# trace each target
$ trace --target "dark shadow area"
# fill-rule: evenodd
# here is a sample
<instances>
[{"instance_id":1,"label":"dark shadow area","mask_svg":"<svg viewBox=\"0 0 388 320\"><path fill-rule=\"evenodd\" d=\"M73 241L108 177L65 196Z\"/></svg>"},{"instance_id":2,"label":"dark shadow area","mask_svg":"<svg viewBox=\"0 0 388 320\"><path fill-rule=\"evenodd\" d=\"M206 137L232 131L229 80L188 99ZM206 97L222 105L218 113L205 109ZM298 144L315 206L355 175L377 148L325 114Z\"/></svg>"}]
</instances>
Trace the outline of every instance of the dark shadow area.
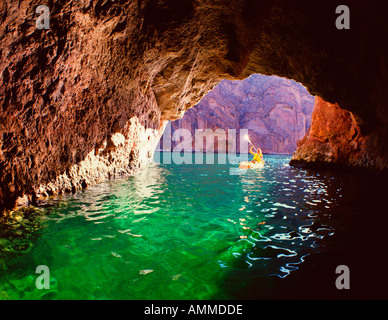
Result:
<instances>
[{"instance_id":1,"label":"dark shadow area","mask_svg":"<svg viewBox=\"0 0 388 320\"><path fill-rule=\"evenodd\" d=\"M322 170L318 173L322 177L335 177L328 191L330 195L336 194L337 202L328 210L318 208L315 212L317 216L316 221L321 221L322 219L334 229L334 234L317 242L317 250L304 258L304 262L298 265L298 269L293 271L283 279L276 276L257 276L247 280L236 278L232 280L228 279L222 286L232 299L287 299L346 299L380 300L388 298L387 288L388 282L388 276L385 266L388 260L388 256L386 248L386 231L388 224L388 217L386 208L385 187L386 180L381 177L376 177L366 172L341 172L329 170ZM341 265L349 266L350 273L350 289L337 289L335 283L340 274L336 274L336 268ZM317 171L307 171L316 176ZM325 215L329 212L329 218Z\"/></svg>"}]
</instances>

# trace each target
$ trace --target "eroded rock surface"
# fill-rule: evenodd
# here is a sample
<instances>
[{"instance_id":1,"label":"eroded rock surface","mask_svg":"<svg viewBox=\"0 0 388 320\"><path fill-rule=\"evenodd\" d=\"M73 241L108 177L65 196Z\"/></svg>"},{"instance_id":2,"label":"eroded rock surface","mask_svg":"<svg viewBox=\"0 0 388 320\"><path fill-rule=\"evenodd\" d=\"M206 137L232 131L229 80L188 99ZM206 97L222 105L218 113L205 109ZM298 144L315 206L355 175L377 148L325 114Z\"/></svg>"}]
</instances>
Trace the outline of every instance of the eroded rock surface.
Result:
<instances>
[{"instance_id":1,"label":"eroded rock surface","mask_svg":"<svg viewBox=\"0 0 388 320\"><path fill-rule=\"evenodd\" d=\"M185 129L190 131L192 140L172 141L169 145L172 150L179 145L186 150L224 152L228 151L228 146L236 146L236 151L240 153L240 129L247 129L252 142L266 153L292 154L295 150L297 141L304 137L311 123L311 116L314 105L314 99L301 84L291 80L274 76L253 75L242 81L236 81L224 80L202 99L200 103L186 112L183 118L171 123L171 137L178 138L179 133L176 129ZM199 139L210 134L216 137L214 145L204 140L196 143L196 132ZM236 141L228 141L228 133L228 129L236 129ZM225 134L216 134L219 129L224 130ZM163 148L163 141L168 138L164 135L160 146ZM212 129L205 132L197 129ZM234 135L229 135L229 138L234 139Z\"/></svg>"},{"instance_id":2,"label":"eroded rock surface","mask_svg":"<svg viewBox=\"0 0 388 320\"><path fill-rule=\"evenodd\" d=\"M315 105L312 117L311 127L305 137L298 142L298 149L294 154L291 161L291 165L307 165L315 167L358 167L376 169L381 171L387 169L387 141L384 137L384 132L377 132L382 129L378 127L368 134L363 134L355 117L352 113L339 107L338 104L333 104L326 102L321 97L316 97ZM386 129L384 129L386 135Z\"/></svg>"},{"instance_id":3,"label":"eroded rock surface","mask_svg":"<svg viewBox=\"0 0 388 320\"><path fill-rule=\"evenodd\" d=\"M104 175L112 175L116 172L134 171L141 159L129 155L151 147L155 143L152 139L145 145L132 140L131 121L137 118L144 130L153 130L152 136L157 137L163 126L163 121L178 119L222 79L243 79L254 73L283 76L301 82L311 93L352 112L364 136L375 132L375 139L384 142L384 128L388 127L387 106L388 61L386 11L380 9L381 1L351 3L351 30L338 30L335 26L337 1L325 0L308 1L236 0L115 0L98 1L52 0L3 0L0 5L0 208L11 207L19 196L34 198L36 188L51 183L79 164L106 144L105 151L97 155L104 163L112 157L126 158L113 160ZM47 5L50 10L50 30L40 30L35 27L38 15L34 12L38 5ZM71 176L69 184L77 188L87 176L92 177L96 174L83 172L80 176ZM129 141L113 148L111 139L117 132ZM368 159L377 159L381 149L369 148Z\"/></svg>"}]
</instances>

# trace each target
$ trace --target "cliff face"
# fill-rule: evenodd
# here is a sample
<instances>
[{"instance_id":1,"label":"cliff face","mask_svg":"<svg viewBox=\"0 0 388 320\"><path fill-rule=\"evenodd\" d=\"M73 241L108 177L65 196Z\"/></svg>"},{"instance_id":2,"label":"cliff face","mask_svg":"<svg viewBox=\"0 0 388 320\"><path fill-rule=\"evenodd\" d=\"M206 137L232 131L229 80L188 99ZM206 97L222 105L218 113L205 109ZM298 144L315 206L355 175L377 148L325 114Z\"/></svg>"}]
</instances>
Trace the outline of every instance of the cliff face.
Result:
<instances>
[{"instance_id":1,"label":"cliff face","mask_svg":"<svg viewBox=\"0 0 388 320\"><path fill-rule=\"evenodd\" d=\"M373 139L380 142L387 135L384 128L388 127L387 98L388 69L386 12L380 9L380 2L369 1L368 5L351 4L351 30L338 30L335 26L337 1L328 0L306 1L302 3L286 0L275 1L217 0L115 0L98 1L48 0L4 0L0 4L0 207L10 208L18 198L33 200L40 193L56 193L83 188L90 182L132 172L144 163L152 153L166 120L180 119L185 111L199 102L204 95L223 79L243 79L254 73L283 76L301 82L312 93L353 113L364 136L374 133ZM46 30L36 28L37 5L46 5L50 11L50 28ZM368 159L377 159L381 149L368 148Z\"/></svg>"},{"instance_id":2,"label":"cliff face","mask_svg":"<svg viewBox=\"0 0 388 320\"><path fill-rule=\"evenodd\" d=\"M341 109L337 104L333 104L326 102L320 97L316 97L311 126L305 137L298 142L298 150L294 153L290 164L317 167L344 167L348 166L381 170L387 169L388 155L386 148L387 144L387 133L386 129L376 128L369 134L363 134L359 125L355 117L351 112Z\"/></svg>"},{"instance_id":3,"label":"cliff face","mask_svg":"<svg viewBox=\"0 0 388 320\"><path fill-rule=\"evenodd\" d=\"M171 151L179 144L187 150L225 152L229 146L236 145L236 151L240 152L239 133L241 129L247 129L252 142L266 153L275 153L292 154L296 148L296 142L306 134L311 122L311 115L314 105L314 99L301 84L291 80L273 76L253 75L242 81L234 81L224 80L203 98L198 105L186 112L183 118L171 123L171 136L175 138L174 133L178 129L186 129L190 131L192 139L191 143L187 140L182 142L171 141ZM196 131L198 139L203 139L204 135L218 136L215 145L196 142ZM237 129L237 141L228 141L227 129ZM163 140L168 139L170 132L166 132L161 141L161 148L163 148ZM218 129L225 130L225 136L215 134ZM197 129L210 129L213 131L202 132Z\"/></svg>"}]
</instances>

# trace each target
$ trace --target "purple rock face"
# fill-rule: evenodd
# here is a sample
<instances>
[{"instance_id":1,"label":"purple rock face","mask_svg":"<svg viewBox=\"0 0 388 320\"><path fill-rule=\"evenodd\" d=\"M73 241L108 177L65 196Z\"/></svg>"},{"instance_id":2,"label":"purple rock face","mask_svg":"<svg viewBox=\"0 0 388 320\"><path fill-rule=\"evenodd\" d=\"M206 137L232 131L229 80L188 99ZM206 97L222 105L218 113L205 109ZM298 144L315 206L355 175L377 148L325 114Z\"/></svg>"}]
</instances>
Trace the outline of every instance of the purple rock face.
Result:
<instances>
[{"instance_id":1,"label":"purple rock face","mask_svg":"<svg viewBox=\"0 0 388 320\"><path fill-rule=\"evenodd\" d=\"M268 76L256 74L242 81L234 81L224 80L203 98L198 105L187 111L182 119L172 122L171 133L173 138L176 130L181 128L189 130L193 138L191 142L186 140L186 148L190 143L193 151L204 151L201 147L195 146L195 133L197 129L210 129L214 131L218 129L237 129L237 151L239 151L239 135L240 129L248 129L250 139L256 146L261 148L264 153L271 153L292 154L296 149L297 141L304 137L311 123L311 117L314 106L314 98L301 84L291 80L274 76ZM205 145L204 150L224 152L228 141L224 145L219 139L215 146ZM183 141L172 141L172 150ZM160 146L163 150L163 142Z\"/></svg>"}]
</instances>

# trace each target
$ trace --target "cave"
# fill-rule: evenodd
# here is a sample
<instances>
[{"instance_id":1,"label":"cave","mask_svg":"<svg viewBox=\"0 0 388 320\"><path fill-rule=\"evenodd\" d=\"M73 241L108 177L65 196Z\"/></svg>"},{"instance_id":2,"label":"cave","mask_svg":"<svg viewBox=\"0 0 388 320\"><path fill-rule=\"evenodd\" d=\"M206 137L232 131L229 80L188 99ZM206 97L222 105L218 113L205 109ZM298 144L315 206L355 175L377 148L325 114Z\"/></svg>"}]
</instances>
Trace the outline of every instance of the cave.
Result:
<instances>
[{"instance_id":1,"label":"cave","mask_svg":"<svg viewBox=\"0 0 388 320\"><path fill-rule=\"evenodd\" d=\"M2 44L1 81L1 208L10 208L17 202L32 202L41 195L79 189L109 178L131 173L146 162L148 151L153 150L167 120L179 119L222 79L243 79L254 73L280 76L296 80L306 86L311 94L318 96L319 119L324 118L327 122L311 127L317 131L302 145L292 161L295 165L310 165L341 164L346 166L369 168L383 171L387 167L385 86L387 78L385 33L386 27L379 5L353 5L351 9L351 28L339 30L336 26L337 1L317 1L313 3L257 1L212 1L204 3L195 1L159 1L83 2L70 6L67 1L45 2L50 9L50 29L38 29L35 22L39 15L34 12L38 1L4 2L1 6L1 40ZM123 142L116 146L110 138L117 133L123 135ZM94 170L95 162L102 164L98 171ZM334 126L332 119L343 121ZM341 129L347 134L334 134Z\"/></svg>"},{"instance_id":2,"label":"cave","mask_svg":"<svg viewBox=\"0 0 388 320\"><path fill-rule=\"evenodd\" d=\"M336 8L344 3L334 0L300 1L242 0L138 0L98 1L6 0L0 4L0 40L1 44L0 83L0 211L9 210L18 205L36 205L42 199L59 194L75 193L108 180L130 175L146 167L153 154L168 121L178 120L222 80L243 80L254 74L272 75L299 81L316 98L310 130L300 142L290 162L292 166L321 170L350 168L376 175L386 174L388 164L388 126L387 105L388 61L387 24L381 2L349 3L350 28L338 28ZM48 29L37 27L37 5L45 5L49 8L50 24Z\"/></svg>"}]
</instances>

